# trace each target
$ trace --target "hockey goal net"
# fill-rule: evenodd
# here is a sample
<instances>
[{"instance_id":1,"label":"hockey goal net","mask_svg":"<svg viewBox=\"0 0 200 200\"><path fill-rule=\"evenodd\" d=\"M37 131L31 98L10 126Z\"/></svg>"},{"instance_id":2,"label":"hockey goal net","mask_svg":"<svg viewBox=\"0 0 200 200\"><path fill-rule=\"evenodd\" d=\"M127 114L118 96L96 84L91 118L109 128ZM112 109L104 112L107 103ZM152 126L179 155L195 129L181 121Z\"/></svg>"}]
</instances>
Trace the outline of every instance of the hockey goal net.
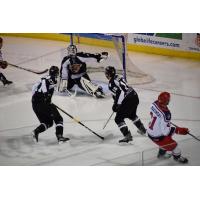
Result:
<instances>
[{"instance_id":1,"label":"hockey goal net","mask_svg":"<svg viewBox=\"0 0 200 200\"><path fill-rule=\"evenodd\" d=\"M79 51L93 53L108 52L108 58L100 63L97 63L96 60L88 59L87 64L88 73L90 73L91 78L103 81L107 81L103 72L104 72L105 67L110 65L115 67L118 74L122 75L125 79L130 85L135 84L141 84L153 82L154 78L152 76L146 73L133 63L134 58L130 58L127 49L127 44L128 34L110 34L94 33L92 34L71 34L71 44L75 44Z\"/></svg>"}]
</instances>

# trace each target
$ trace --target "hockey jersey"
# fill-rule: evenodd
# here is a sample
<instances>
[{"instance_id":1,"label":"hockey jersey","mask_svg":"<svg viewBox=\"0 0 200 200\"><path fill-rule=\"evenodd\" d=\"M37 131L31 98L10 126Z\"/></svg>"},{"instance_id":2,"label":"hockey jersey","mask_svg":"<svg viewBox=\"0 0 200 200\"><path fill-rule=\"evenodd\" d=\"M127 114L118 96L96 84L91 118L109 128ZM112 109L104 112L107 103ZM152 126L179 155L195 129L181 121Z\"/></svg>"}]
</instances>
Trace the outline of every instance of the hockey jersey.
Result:
<instances>
[{"instance_id":1,"label":"hockey jersey","mask_svg":"<svg viewBox=\"0 0 200 200\"><path fill-rule=\"evenodd\" d=\"M84 61L89 58L93 58L98 59L98 55L100 54L95 54L80 52L79 52L75 55L77 56L68 56L64 57L61 63L61 67L60 71L61 77L62 79L66 79L66 80L70 77L71 79L75 79L80 78L85 74L86 74L87 69L86 68L86 63ZM74 64L80 64L81 67L80 68L77 72L73 72L73 70L71 70L71 66Z\"/></svg>"},{"instance_id":2,"label":"hockey jersey","mask_svg":"<svg viewBox=\"0 0 200 200\"><path fill-rule=\"evenodd\" d=\"M170 123L171 119L171 113L168 108L164 109L163 109L158 105L158 101L154 101L156 102L152 103L150 110L151 120L148 127L147 132L150 137L155 138L159 138L165 136L167 136L174 133L175 129Z\"/></svg>"},{"instance_id":3,"label":"hockey jersey","mask_svg":"<svg viewBox=\"0 0 200 200\"><path fill-rule=\"evenodd\" d=\"M0 61L3 61L2 53L0 49Z\"/></svg>"},{"instance_id":4,"label":"hockey jersey","mask_svg":"<svg viewBox=\"0 0 200 200\"><path fill-rule=\"evenodd\" d=\"M3 61L2 53L0 49L0 61ZM1 66L0 68L1 70Z\"/></svg>"},{"instance_id":5,"label":"hockey jersey","mask_svg":"<svg viewBox=\"0 0 200 200\"><path fill-rule=\"evenodd\" d=\"M112 78L111 78L108 85L109 89L111 92L114 100L114 104L118 104L120 105L124 99L130 92L134 92L136 93L132 87L128 86L128 85L125 80L121 77L120 77L117 75L116 75Z\"/></svg>"},{"instance_id":6,"label":"hockey jersey","mask_svg":"<svg viewBox=\"0 0 200 200\"><path fill-rule=\"evenodd\" d=\"M50 103L51 101L52 96L54 92L54 88L56 87L57 81L53 78L50 76L46 76L42 78L41 79L41 80L35 84L33 85L32 90L32 95L33 93L32 100L33 102L37 102L37 103L41 102L46 103Z\"/></svg>"}]
</instances>

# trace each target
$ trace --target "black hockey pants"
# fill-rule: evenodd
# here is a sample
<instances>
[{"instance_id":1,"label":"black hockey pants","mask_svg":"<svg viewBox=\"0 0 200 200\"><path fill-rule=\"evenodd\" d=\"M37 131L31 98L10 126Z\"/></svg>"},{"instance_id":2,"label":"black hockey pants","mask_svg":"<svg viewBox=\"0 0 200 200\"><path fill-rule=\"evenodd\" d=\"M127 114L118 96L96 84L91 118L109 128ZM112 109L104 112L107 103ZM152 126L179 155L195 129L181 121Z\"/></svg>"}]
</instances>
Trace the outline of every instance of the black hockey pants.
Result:
<instances>
[{"instance_id":1,"label":"black hockey pants","mask_svg":"<svg viewBox=\"0 0 200 200\"><path fill-rule=\"evenodd\" d=\"M68 78L68 82L67 89L70 90L74 85L78 85L78 87L85 91L85 90L82 85L80 81L81 79L82 78L72 79L70 77ZM90 79L87 73L82 76L88 80L90 80Z\"/></svg>"},{"instance_id":2,"label":"black hockey pants","mask_svg":"<svg viewBox=\"0 0 200 200\"><path fill-rule=\"evenodd\" d=\"M32 107L38 119L39 119L40 123L44 123L47 127L48 128L52 126L54 121L56 125L57 124L63 124L63 119L62 117L55 106L53 104L41 103L32 102Z\"/></svg>"},{"instance_id":3,"label":"black hockey pants","mask_svg":"<svg viewBox=\"0 0 200 200\"><path fill-rule=\"evenodd\" d=\"M134 91L133 91L127 95L122 102L121 106L120 106L118 111L117 111L115 119L116 124L118 125L124 122L124 119L127 118L133 121L136 119L137 115L136 116L137 108L139 103L139 99L137 93Z\"/></svg>"}]
</instances>

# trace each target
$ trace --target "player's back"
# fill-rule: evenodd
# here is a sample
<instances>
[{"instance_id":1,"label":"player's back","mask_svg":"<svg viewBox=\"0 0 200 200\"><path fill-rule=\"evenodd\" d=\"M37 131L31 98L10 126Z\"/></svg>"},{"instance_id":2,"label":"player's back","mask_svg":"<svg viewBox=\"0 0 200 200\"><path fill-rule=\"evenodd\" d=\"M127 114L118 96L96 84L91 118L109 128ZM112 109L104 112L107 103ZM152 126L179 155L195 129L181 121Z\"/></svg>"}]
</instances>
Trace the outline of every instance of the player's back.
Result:
<instances>
[{"instance_id":1,"label":"player's back","mask_svg":"<svg viewBox=\"0 0 200 200\"><path fill-rule=\"evenodd\" d=\"M168 135L170 131L170 126L171 114L167 107L165 110L160 107L159 106L157 101L153 102L150 109L151 120L148 127L147 131L150 136L155 138L163 136Z\"/></svg>"}]
</instances>

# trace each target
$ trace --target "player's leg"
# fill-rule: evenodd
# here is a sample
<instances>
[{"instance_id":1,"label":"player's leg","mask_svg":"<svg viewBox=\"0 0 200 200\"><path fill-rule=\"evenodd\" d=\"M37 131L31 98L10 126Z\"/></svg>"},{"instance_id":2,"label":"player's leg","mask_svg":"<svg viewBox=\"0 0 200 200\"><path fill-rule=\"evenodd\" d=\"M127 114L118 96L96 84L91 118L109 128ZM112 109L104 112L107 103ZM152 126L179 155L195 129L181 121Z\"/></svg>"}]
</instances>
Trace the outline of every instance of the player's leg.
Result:
<instances>
[{"instance_id":1,"label":"player's leg","mask_svg":"<svg viewBox=\"0 0 200 200\"><path fill-rule=\"evenodd\" d=\"M130 114L128 114L129 118L137 128L138 129L137 132L142 135L144 135L146 133L146 129L141 121L138 117L136 113L137 113L137 108L139 104L139 100L138 95L134 92L130 93L124 100L125 104L126 102L127 107L127 111L124 111Z\"/></svg>"},{"instance_id":2,"label":"player's leg","mask_svg":"<svg viewBox=\"0 0 200 200\"><path fill-rule=\"evenodd\" d=\"M126 106L121 106L116 114L115 118L115 122L119 128L124 137L123 139L119 140L119 144L120 143L124 142L129 143L127 142L132 141L132 137L131 133L128 128L128 127L125 122L124 120L126 117L126 112L125 114L123 108Z\"/></svg>"},{"instance_id":3,"label":"player's leg","mask_svg":"<svg viewBox=\"0 0 200 200\"><path fill-rule=\"evenodd\" d=\"M55 105L52 104L51 107L51 113L52 118L56 125L56 136L59 143L61 143L65 142L69 140L69 138L63 137L63 119L62 117L55 106Z\"/></svg>"},{"instance_id":4,"label":"player's leg","mask_svg":"<svg viewBox=\"0 0 200 200\"><path fill-rule=\"evenodd\" d=\"M6 79L7 78L3 75L4 74L0 72L0 79L4 85L5 87L5 85L9 85L13 83L13 82Z\"/></svg>"},{"instance_id":5,"label":"player's leg","mask_svg":"<svg viewBox=\"0 0 200 200\"><path fill-rule=\"evenodd\" d=\"M39 134L43 132L49 128L53 125L53 120L51 118L49 109L47 105L45 104L43 104L33 103L32 106L35 113L37 117L40 122L40 124L37 128L32 131L33 138L34 138L36 142L38 142L39 136Z\"/></svg>"},{"instance_id":6,"label":"player's leg","mask_svg":"<svg viewBox=\"0 0 200 200\"><path fill-rule=\"evenodd\" d=\"M142 135L145 135L146 133L146 129L141 121L138 117L137 114L136 116L134 112L134 115L131 116L133 116L132 121L134 125L138 128L137 132Z\"/></svg>"},{"instance_id":7,"label":"player's leg","mask_svg":"<svg viewBox=\"0 0 200 200\"><path fill-rule=\"evenodd\" d=\"M155 144L156 143L159 147L158 158L160 158L166 154L167 152L171 152L174 159L175 160L178 162L183 163L187 163L188 161L188 159L183 157L182 155L181 157L181 151L176 141L172 139L172 136L164 136L163 138L159 140L155 140L155 139L153 140Z\"/></svg>"}]
</instances>

